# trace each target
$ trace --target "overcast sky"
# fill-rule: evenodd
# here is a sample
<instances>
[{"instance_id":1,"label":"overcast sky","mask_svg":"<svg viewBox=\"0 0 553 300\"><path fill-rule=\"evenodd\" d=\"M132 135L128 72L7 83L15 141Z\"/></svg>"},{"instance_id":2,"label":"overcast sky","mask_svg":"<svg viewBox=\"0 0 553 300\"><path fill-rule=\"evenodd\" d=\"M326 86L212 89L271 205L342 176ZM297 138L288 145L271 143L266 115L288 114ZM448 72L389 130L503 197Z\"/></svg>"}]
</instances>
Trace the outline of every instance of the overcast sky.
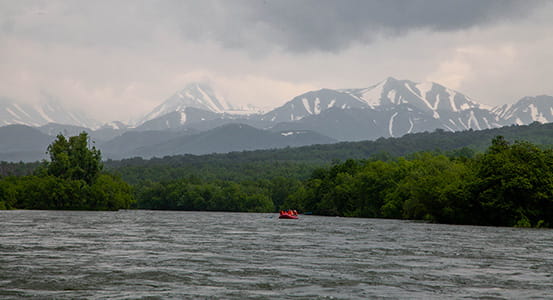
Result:
<instances>
[{"instance_id":1,"label":"overcast sky","mask_svg":"<svg viewBox=\"0 0 553 300\"><path fill-rule=\"evenodd\" d=\"M88 1L22 1L0 0L0 97L31 102L54 98L73 108L80 108L101 121L128 120L147 112L190 82L208 82L229 102L236 105L252 104L267 109L281 105L300 93L321 88L356 88L372 86L390 76L417 82L434 81L461 92L479 102L490 105L513 103L522 97L553 93L553 1L432 0L328 1L277 0L243 1L226 0L170 1Z\"/></svg>"}]
</instances>

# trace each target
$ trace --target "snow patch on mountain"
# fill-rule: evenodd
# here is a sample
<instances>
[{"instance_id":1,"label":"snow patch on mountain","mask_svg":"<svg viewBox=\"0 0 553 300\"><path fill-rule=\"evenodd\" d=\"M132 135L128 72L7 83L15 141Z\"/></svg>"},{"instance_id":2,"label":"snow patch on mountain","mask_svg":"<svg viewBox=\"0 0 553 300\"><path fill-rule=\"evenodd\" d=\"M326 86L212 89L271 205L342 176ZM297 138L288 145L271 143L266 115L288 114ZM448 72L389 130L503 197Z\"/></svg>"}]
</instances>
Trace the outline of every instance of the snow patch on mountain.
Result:
<instances>
[{"instance_id":1,"label":"snow patch on mountain","mask_svg":"<svg viewBox=\"0 0 553 300\"><path fill-rule=\"evenodd\" d=\"M305 132L301 131L289 131L287 132L281 132L280 134L281 136L285 136L300 135L305 134Z\"/></svg>"},{"instance_id":2,"label":"snow patch on mountain","mask_svg":"<svg viewBox=\"0 0 553 300\"><path fill-rule=\"evenodd\" d=\"M472 111L470 112L470 116L468 122L468 123L471 128L476 127L476 129L481 130L480 124L478 122L475 116L474 111Z\"/></svg>"},{"instance_id":3,"label":"snow patch on mountain","mask_svg":"<svg viewBox=\"0 0 553 300\"><path fill-rule=\"evenodd\" d=\"M384 91L384 87L387 81L383 81L381 82L368 88L360 90L359 98L366 102L371 108L373 108L381 105L382 103L382 95Z\"/></svg>"},{"instance_id":4,"label":"snow patch on mountain","mask_svg":"<svg viewBox=\"0 0 553 300\"><path fill-rule=\"evenodd\" d=\"M466 125L461 118L460 116L458 119L458 120L461 125L462 125L464 130L468 130L469 128L470 127Z\"/></svg>"},{"instance_id":5,"label":"snow patch on mountain","mask_svg":"<svg viewBox=\"0 0 553 300\"><path fill-rule=\"evenodd\" d=\"M34 108L36 109L42 118L46 120L46 121L50 123L54 123L55 121L48 116L44 111L44 108L40 106L35 106Z\"/></svg>"},{"instance_id":6,"label":"snow patch on mountain","mask_svg":"<svg viewBox=\"0 0 553 300\"><path fill-rule=\"evenodd\" d=\"M394 120L398 114L398 112L395 112L391 117L389 121L388 128L389 133L390 137L394 137L393 130L393 124Z\"/></svg>"},{"instance_id":7,"label":"snow patch on mountain","mask_svg":"<svg viewBox=\"0 0 553 300\"><path fill-rule=\"evenodd\" d=\"M446 88L445 91L446 94L450 104L451 109L453 112L457 112L459 111L456 106L455 103L455 97L456 93L455 92L451 90ZM439 98L439 95L438 96Z\"/></svg>"},{"instance_id":8,"label":"snow patch on mountain","mask_svg":"<svg viewBox=\"0 0 553 300\"><path fill-rule=\"evenodd\" d=\"M398 102L395 102L395 100L397 92L394 90L390 90L387 94L387 98L390 99L391 102L395 104L397 104L401 103L401 96Z\"/></svg>"},{"instance_id":9,"label":"snow patch on mountain","mask_svg":"<svg viewBox=\"0 0 553 300\"><path fill-rule=\"evenodd\" d=\"M537 121L542 123L546 123L549 121L544 117L543 113L539 112L537 106L534 104L530 104L529 107L531 114L531 116L532 120Z\"/></svg>"},{"instance_id":10,"label":"snow patch on mountain","mask_svg":"<svg viewBox=\"0 0 553 300\"><path fill-rule=\"evenodd\" d=\"M424 83L419 83L414 86L420 91L420 95L422 98L426 98L428 93L429 92L431 91L434 85L432 82L422 82ZM439 96L438 98L436 103L439 103ZM436 109L435 107L438 105L434 105L434 109Z\"/></svg>"},{"instance_id":11,"label":"snow patch on mountain","mask_svg":"<svg viewBox=\"0 0 553 300\"><path fill-rule=\"evenodd\" d=\"M426 98L422 96L418 93L414 91L408 83L404 83L404 86L415 96L419 99L431 110L435 110L436 108L432 106L428 100Z\"/></svg>"},{"instance_id":12,"label":"snow patch on mountain","mask_svg":"<svg viewBox=\"0 0 553 300\"><path fill-rule=\"evenodd\" d=\"M302 101L304 107L309 114L313 114L313 111L312 111L307 99L305 98L303 98Z\"/></svg>"},{"instance_id":13,"label":"snow patch on mountain","mask_svg":"<svg viewBox=\"0 0 553 300\"><path fill-rule=\"evenodd\" d=\"M182 125L186 123L186 112L182 111L180 113L180 124Z\"/></svg>"}]
</instances>

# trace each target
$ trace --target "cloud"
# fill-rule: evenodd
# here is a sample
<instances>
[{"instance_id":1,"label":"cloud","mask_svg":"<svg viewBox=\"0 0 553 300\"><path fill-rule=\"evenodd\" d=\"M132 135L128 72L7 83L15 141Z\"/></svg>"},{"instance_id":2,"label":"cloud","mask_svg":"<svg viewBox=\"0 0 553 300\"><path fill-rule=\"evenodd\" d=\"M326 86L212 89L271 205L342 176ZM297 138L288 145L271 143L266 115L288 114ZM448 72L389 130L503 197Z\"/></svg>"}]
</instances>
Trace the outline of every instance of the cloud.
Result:
<instances>
[{"instance_id":1,"label":"cloud","mask_svg":"<svg viewBox=\"0 0 553 300\"><path fill-rule=\"evenodd\" d=\"M232 28L222 31L217 25L212 32L221 33L216 39L232 45L236 44L246 46L250 41L243 36L257 36L271 41L285 49L293 51L336 51L345 49L356 43L366 44L381 36L397 36L421 29L428 29L432 31L455 31L523 17L544 3L537 1L495 1L467 0L469 1L445 0L405 1L401 0L373 1L362 0L336 1L321 1L317 0L299 1L273 1L259 2L245 13L241 10L239 15L223 15L223 25ZM235 18L244 20L233 26ZM226 34L230 31L237 34Z\"/></svg>"},{"instance_id":2,"label":"cloud","mask_svg":"<svg viewBox=\"0 0 553 300\"><path fill-rule=\"evenodd\" d=\"M275 49L297 52L328 51L334 52L346 49L356 43L366 44L381 36L397 36L421 29L436 31L453 31L523 18L548 2L539 0L529 1L507 0L410 0L348 0L344 1L324 0L280 0L272 1L242 0L232 1L216 0L116 1L94 1L77 0L73 1L46 1L0 2L1 30L6 33L27 37L45 42L84 44L90 47L108 45L132 48L155 42L156 35L166 32L175 32L184 40L215 42L225 48L245 49L253 54Z\"/></svg>"},{"instance_id":3,"label":"cloud","mask_svg":"<svg viewBox=\"0 0 553 300\"><path fill-rule=\"evenodd\" d=\"M0 96L25 101L35 101L47 94L59 99L69 106L85 110L102 121L125 120L147 112L190 82L207 80L232 103L239 105L252 104L262 107L275 107L308 90L323 88L352 88L367 87L389 76L417 81L430 79L457 89L478 101L491 105L513 102L519 97L541 93L553 94L549 82L553 74L548 62L553 61L551 30L553 26L553 4L541 1L452 0L314 1L310 0L162 1L54 1L0 1Z\"/></svg>"}]
</instances>

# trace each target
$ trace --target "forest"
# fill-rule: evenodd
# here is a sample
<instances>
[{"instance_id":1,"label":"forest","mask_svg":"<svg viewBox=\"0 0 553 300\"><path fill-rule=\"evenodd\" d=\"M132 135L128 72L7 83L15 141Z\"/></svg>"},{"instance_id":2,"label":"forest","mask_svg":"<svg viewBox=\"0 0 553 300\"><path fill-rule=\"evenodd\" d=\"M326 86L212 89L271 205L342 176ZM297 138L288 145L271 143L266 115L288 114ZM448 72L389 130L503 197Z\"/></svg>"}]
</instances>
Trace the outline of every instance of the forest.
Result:
<instances>
[{"instance_id":1,"label":"forest","mask_svg":"<svg viewBox=\"0 0 553 300\"><path fill-rule=\"evenodd\" d=\"M527 227L551 227L553 223L553 151L541 149L535 145L527 142L508 143L501 135L493 139L492 144L484 153L468 156L450 155L428 152L422 152L385 161L375 159L361 160L349 160L326 167L315 168L310 177L304 180L284 177L237 182L220 180L208 181L192 177L164 182L149 182L136 190L138 208L157 209L243 211L269 212L284 208L292 208L320 215L354 217L385 218L420 220L443 223Z\"/></svg>"},{"instance_id":2,"label":"forest","mask_svg":"<svg viewBox=\"0 0 553 300\"><path fill-rule=\"evenodd\" d=\"M553 223L553 150L543 150L528 142L509 143L503 137L497 136L487 151L472 158L462 157L448 157L425 152L416 154L409 158L401 158L386 162L380 161L361 161L349 160L342 164L316 170L311 177L298 189L287 198L283 205L326 215L424 220L441 223L531 227L550 227Z\"/></svg>"},{"instance_id":3,"label":"forest","mask_svg":"<svg viewBox=\"0 0 553 300\"><path fill-rule=\"evenodd\" d=\"M199 156L185 155L144 160L140 158L101 162L100 150L88 146L86 133L67 139L61 136L49 147L50 161L30 164L14 163L1 163L0 168L16 174L7 174L0 177L0 209L71 209L114 210L122 208L205 211L272 212L287 208L330 216L408 219L442 223L530 227L553 227L553 152L548 145L552 144L544 133L551 129L549 125L533 124L529 126L514 126L500 131L449 133L442 131L412 135L397 139L383 139L379 141L327 145ZM524 141L511 142L504 136L498 135L483 142L491 133L506 132L511 136L514 130L531 140L539 140L541 144Z\"/></svg>"}]
</instances>

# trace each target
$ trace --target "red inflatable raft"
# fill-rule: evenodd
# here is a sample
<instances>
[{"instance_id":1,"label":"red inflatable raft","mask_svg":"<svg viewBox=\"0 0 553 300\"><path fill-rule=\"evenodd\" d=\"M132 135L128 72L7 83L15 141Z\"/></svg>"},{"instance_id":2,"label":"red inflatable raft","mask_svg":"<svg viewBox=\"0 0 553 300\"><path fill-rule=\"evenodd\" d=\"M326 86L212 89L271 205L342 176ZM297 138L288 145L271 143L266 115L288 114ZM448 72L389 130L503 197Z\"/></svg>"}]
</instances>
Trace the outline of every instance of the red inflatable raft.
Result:
<instances>
[{"instance_id":1,"label":"red inflatable raft","mask_svg":"<svg viewBox=\"0 0 553 300\"><path fill-rule=\"evenodd\" d=\"M285 214L281 214L279 217L279 219L298 219L298 216L297 215Z\"/></svg>"},{"instance_id":2,"label":"red inflatable raft","mask_svg":"<svg viewBox=\"0 0 553 300\"><path fill-rule=\"evenodd\" d=\"M298 219L298 216L296 211L291 210L287 210L285 211L281 211L279 217L279 219Z\"/></svg>"}]
</instances>

